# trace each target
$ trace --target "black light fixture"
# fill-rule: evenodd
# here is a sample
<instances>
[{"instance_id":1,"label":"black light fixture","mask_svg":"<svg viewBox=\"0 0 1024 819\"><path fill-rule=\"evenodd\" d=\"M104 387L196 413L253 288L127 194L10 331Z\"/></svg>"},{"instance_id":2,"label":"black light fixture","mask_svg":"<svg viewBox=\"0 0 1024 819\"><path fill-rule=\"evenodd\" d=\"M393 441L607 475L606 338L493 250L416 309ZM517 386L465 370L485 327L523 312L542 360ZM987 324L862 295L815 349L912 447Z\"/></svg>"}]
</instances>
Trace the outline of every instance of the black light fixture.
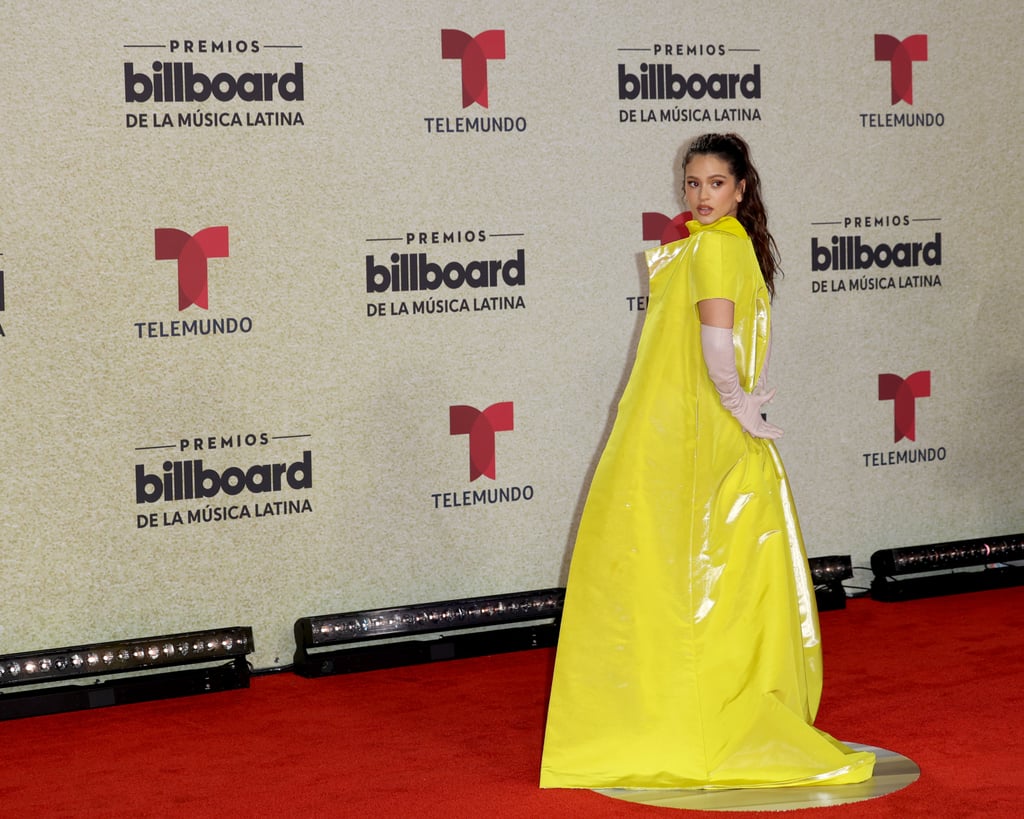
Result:
<instances>
[{"instance_id":1,"label":"black light fixture","mask_svg":"<svg viewBox=\"0 0 1024 819\"><path fill-rule=\"evenodd\" d=\"M0 655L0 720L77 710L249 687L250 670L245 657L254 650L251 627L230 627L218 629ZM65 681L98 678L90 684L62 685ZM132 672L147 672L137 677L125 677ZM188 665L187 669L165 670Z\"/></svg>"},{"instance_id":2,"label":"black light fixture","mask_svg":"<svg viewBox=\"0 0 1024 819\"><path fill-rule=\"evenodd\" d=\"M1024 559L1024 534L938 543L912 547L876 551L871 558L871 566L874 573L871 589L872 598L882 601L895 601L1014 586L1024 584L1024 568L1006 564Z\"/></svg>"},{"instance_id":3,"label":"black light fixture","mask_svg":"<svg viewBox=\"0 0 1024 819\"><path fill-rule=\"evenodd\" d=\"M301 676L314 677L485 655L555 645L565 592L562 587L533 591L300 618L295 624L296 647L293 670Z\"/></svg>"},{"instance_id":4,"label":"black light fixture","mask_svg":"<svg viewBox=\"0 0 1024 819\"><path fill-rule=\"evenodd\" d=\"M849 555L843 556L834 555L810 558L808 560L818 610L825 610L844 609L846 605L846 595L842 581L853 577L852 559Z\"/></svg>"}]
</instances>

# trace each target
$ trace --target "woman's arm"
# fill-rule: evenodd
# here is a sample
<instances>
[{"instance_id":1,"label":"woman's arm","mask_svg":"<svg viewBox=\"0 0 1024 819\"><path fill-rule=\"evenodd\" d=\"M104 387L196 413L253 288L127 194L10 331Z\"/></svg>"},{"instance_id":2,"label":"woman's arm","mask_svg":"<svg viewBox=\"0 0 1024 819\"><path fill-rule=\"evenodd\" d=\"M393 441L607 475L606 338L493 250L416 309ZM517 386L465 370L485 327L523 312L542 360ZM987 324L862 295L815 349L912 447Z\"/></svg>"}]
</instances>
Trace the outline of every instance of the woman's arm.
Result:
<instances>
[{"instance_id":1,"label":"woman's arm","mask_svg":"<svg viewBox=\"0 0 1024 819\"><path fill-rule=\"evenodd\" d=\"M734 303L727 299L717 298L699 301L697 305L701 324L715 327L732 329L734 325Z\"/></svg>"},{"instance_id":2,"label":"woman's arm","mask_svg":"<svg viewBox=\"0 0 1024 819\"><path fill-rule=\"evenodd\" d=\"M754 437L777 439L784 433L781 429L765 421L761 414L761 407L774 397L775 391L751 394L743 390L739 382L732 336L734 316L734 303L725 299L709 299L698 302L698 309L701 321L701 340L703 356L711 379L719 394L722 404L737 420L746 431Z\"/></svg>"}]
</instances>

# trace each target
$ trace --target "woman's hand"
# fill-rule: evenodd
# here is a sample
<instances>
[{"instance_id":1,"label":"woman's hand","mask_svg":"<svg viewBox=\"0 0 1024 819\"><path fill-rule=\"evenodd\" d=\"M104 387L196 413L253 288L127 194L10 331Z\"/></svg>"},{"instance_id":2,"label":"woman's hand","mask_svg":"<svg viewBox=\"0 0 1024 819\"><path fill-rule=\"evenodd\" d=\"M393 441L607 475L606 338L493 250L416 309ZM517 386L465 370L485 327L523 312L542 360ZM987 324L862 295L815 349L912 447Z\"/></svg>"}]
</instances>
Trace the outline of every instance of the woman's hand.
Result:
<instances>
[{"instance_id":1,"label":"woman's hand","mask_svg":"<svg viewBox=\"0 0 1024 819\"><path fill-rule=\"evenodd\" d=\"M754 393L748 393L741 387L736 366L731 328L711 326L701 323L701 340L703 355L709 375L719 394L722 404L737 420L748 433L757 438L777 439L783 436L783 430L767 422L761 415L763 405L771 401L775 394L775 389L765 392L759 386Z\"/></svg>"}]
</instances>

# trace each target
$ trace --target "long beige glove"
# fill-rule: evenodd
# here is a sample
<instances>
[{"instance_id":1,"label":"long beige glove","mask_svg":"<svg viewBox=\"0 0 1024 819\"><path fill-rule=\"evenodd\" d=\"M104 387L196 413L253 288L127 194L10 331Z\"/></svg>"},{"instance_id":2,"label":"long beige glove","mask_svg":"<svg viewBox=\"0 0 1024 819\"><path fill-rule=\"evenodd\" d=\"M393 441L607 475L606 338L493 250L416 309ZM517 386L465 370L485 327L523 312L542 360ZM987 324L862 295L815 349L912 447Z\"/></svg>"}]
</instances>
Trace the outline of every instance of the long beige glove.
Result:
<instances>
[{"instance_id":1,"label":"long beige glove","mask_svg":"<svg viewBox=\"0 0 1024 819\"><path fill-rule=\"evenodd\" d=\"M762 406L771 401L775 394L774 389L764 393L761 381L752 393L747 393L740 385L736 365L731 329L701 324L701 340L703 355L709 374L720 396L722 405L732 414L746 431L754 437L776 439L784 435L782 430L764 420L761 415Z\"/></svg>"}]
</instances>

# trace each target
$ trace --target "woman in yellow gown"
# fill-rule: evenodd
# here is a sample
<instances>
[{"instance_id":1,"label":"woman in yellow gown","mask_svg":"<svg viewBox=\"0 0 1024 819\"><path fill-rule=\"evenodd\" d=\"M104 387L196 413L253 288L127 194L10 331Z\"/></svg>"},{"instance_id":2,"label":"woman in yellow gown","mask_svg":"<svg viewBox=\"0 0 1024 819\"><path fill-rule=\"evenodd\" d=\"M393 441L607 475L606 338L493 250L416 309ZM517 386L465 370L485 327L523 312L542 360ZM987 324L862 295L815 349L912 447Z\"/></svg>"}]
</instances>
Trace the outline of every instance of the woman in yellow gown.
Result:
<instances>
[{"instance_id":1,"label":"woman in yellow gown","mask_svg":"<svg viewBox=\"0 0 1024 819\"><path fill-rule=\"evenodd\" d=\"M691 236L648 252L650 299L632 373L621 399L615 424L594 476L577 535L568 582L547 721L541 776L541 787L630 788L756 787L859 782L871 777L874 755L853 751L812 726L823 685L816 606L797 516L782 462L773 441L782 431L764 421L760 407L774 395L763 391L776 255L746 142L734 134L709 134L694 140L684 161L686 201L695 219L687 224Z\"/></svg>"}]
</instances>

